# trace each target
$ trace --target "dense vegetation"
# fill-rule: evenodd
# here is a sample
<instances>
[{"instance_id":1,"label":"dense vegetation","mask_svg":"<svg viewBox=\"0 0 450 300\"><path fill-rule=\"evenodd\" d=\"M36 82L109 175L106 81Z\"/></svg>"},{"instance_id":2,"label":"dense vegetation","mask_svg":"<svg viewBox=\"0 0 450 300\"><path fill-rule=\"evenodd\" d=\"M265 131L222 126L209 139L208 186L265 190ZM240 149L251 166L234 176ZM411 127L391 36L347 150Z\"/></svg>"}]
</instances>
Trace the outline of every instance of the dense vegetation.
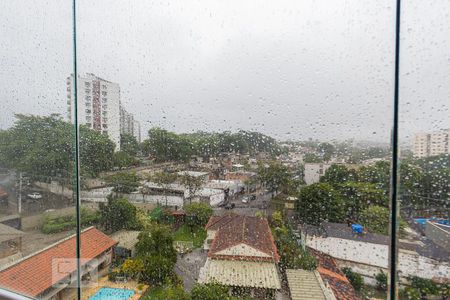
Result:
<instances>
[{"instance_id":1,"label":"dense vegetation","mask_svg":"<svg viewBox=\"0 0 450 300\"><path fill-rule=\"evenodd\" d=\"M41 231L46 234L51 234L73 229L76 227L76 216L74 213L69 215L59 216L50 216L44 213ZM83 207L81 209L81 227L87 227L95 224L99 221L100 217L98 213L94 211L91 211Z\"/></svg>"},{"instance_id":2,"label":"dense vegetation","mask_svg":"<svg viewBox=\"0 0 450 300\"><path fill-rule=\"evenodd\" d=\"M287 226L283 220L282 215L278 210L271 215L270 223L276 246L280 256L280 261L279 265L282 270L291 269L297 269L299 268L307 270L312 270L316 269L318 263L316 258L308 252L308 250L304 249L297 243L297 239L294 235L291 229Z\"/></svg>"},{"instance_id":3,"label":"dense vegetation","mask_svg":"<svg viewBox=\"0 0 450 300\"><path fill-rule=\"evenodd\" d=\"M299 201L297 207L298 216L303 222L315 225L319 225L326 221L343 223L347 221L360 222L371 232L387 234L389 219L389 206L390 166L388 161L381 161L369 166L363 166L356 170L350 169L343 165L332 165L321 178L319 183L313 184L302 188L298 195ZM435 207L440 207L450 192L450 186L449 157L446 155L420 160L402 161L400 165L400 196L403 208L410 206L415 209ZM405 223L401 220L400 229L404 228Z\"/></svg>"},{"instance_id":4,"label":"dense vegetation","mask_svg":"<svg viewBox=\"0 0 450 300\"><path fill-rule=\"evenodd\" d=\"M159 128L151 128L148 133L148 139L144 140L142 150L145 155L149 155L153 157L158 161L187 161L192 155L196 155L204 157L214 157L223 152L232 152L244 154L255 154L260 152L264 152L273 155L278 155L283 151L275 139L257 132L241 131L233 133L227 131L219 133L215 132L211 133L203 132L199 132L188 134L178 134Z\"/></svg>"},{"instance_id":5,"label":"dense vegetation","mask_svg":"<svg viewBox=\"0 0 450 300\"><path fill-rule=\"evenodd\" d=\"M74 162L74 126L64 121L59 115L41 116L31 116L18 114L14 126L6 130L0 131L0 166L26 172L40 180L45 180L51 177L56 179L61 178L68 180L73 172ZM96 176L102 171L111 169L113 163L114 143L105 135L80 125L80 155L82 176Z\"/></svg>"}]
</instances>

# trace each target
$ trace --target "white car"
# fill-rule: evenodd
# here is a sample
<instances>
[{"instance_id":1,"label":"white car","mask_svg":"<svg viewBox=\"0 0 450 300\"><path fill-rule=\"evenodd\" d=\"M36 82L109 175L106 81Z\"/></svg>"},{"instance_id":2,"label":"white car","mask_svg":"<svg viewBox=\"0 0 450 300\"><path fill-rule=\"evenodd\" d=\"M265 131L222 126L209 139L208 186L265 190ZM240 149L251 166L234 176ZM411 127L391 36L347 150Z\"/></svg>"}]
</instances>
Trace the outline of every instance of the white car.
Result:
<instances>
[{"instance_id":1,"label":"white car","mask_svg":"<svg viewBox=\"0 0 450 300\"><path fill-rule=\"evenodd\" d=\"M249 202L249 198L246 196L242 198L242 203L248 203Z\"/></svg>"},{"instance_id":2,"label":"white car","mask_svg":"<svg viewBox=\"0 0 450 300\"><path fill-rule=\"evenodd\" d=\"M41 194L37 192L32 192L34 193L31 193L27 195L29 198L37 200L37 199L41 199L42 197L42 195Z\"/></svg>"}]
</instances>

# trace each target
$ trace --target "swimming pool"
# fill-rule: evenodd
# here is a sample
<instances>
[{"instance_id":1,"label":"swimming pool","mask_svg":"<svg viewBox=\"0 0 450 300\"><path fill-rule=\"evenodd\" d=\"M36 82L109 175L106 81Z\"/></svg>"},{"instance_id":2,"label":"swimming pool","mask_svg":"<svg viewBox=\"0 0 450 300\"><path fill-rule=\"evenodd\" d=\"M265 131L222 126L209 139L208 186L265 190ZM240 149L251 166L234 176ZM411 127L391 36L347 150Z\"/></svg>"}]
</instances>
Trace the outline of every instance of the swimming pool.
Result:
<instances>
[{"instance_id":1,"label":"swimming pool","mask_svg":"<svg viewBox=\"0 0 450 300\"><path fill-rule=\"evenodd\" d=\"M128 300L131 296L135 294L135 292L131 290L127 289L113 288L106 287L102 287L96 294L90 297L89 296L89 300Z\"/></svg>"}]
</instances>

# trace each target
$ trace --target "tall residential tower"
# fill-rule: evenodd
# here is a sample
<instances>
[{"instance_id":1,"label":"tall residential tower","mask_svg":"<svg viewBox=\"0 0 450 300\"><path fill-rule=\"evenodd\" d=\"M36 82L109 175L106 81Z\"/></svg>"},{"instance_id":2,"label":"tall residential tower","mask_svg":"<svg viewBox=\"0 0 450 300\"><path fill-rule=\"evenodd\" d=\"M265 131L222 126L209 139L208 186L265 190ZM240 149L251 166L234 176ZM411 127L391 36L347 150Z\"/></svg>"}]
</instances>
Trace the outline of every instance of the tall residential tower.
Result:
<instances>
[{"instance_id":1,"label":"tall residential tower","mask_svg":"<svg viewBox=\"0 0 450 300\"><path fill-rule=\"evenodd\" d=\"M122 117L122 111L126 111L121 107L120 94L120 88L118 84L108 81L88 72L83 76L78 75L78 122L94 130L107 134L110 139L116 144L116 151L120 150L120 133L129 133L135 136L140 142L140 126L131 114L127 113L132 123L131 128L127 119ZM67 78L67 90L68 118L73 124L74 120L74 93L73 86L74 77L73 74ZM135 135L134 127L139 128L139 138Z\"/></svg>"}]
</instances>

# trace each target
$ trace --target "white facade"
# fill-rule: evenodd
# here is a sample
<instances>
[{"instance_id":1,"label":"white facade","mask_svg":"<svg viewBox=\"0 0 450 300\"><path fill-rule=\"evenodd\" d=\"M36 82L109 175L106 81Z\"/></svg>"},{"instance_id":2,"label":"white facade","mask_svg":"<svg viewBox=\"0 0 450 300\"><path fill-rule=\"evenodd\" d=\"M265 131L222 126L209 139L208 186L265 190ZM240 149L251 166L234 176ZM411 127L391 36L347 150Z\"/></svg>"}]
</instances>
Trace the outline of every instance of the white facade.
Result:
<instances>
[{"instance_id":1,"label":"white facade","mask_svg":"<svg viewBox=\"0 0 450 300\"><path fill-rule=\"evenodd\" d=\"M415 134L413 141L413 153L415 157L420 158L438 155L443 154L450 154L450 148L449 144L450 140L450 129L432 133L419 133Z\"/></svg>"},{"instance_id":2,"label":"white facade","mask_svg":"<svg viewBox=\"0 0 450 300\"><path fill-rule=\"evenodd\" d=\"M113 141L116 146L116 150L120 150L120 88L117 83L113 83L89 73L83 76L78 75L78 86L77 90L78 98L78 123L107 135ZM72 75L67 78L67 89L68 119L73 123L75 119L74 98L74 76Z\"/></svg>"},{"instance_id":3,"label":"white facade","mask_svg":"<svg viewBox=\"0 0 450 300\"><path fill-rule=\"evenodd\" d=\"M317 163L306 163L304 167L304 180L307 185L308 185L319 182L320 178L321 177L325 174L326 170L331 166L331 164Z\"/></svg>"},{"instance_id":4,"label":"white facade","mask_svg":"<svg viewBox=\"0 0 450 300\"><path fill-rule=\"evenodd\" d=\"M368 283L374 283L373 277L381 270L388 271L388 266L389 246L387 245L345 239L334 237L326 237L308 236L306 240L306 246L329 255L340 261L340 264L351 266L354 270L362 275L366 278ZM432 279L437 278L448 278L450 273L450 264L446 261L440 261L419 255L417 252L403 249L399 250L398 268L401 279L405 279L409 276L418 276L422 278Z\"/></svg>"}]
</instances>

